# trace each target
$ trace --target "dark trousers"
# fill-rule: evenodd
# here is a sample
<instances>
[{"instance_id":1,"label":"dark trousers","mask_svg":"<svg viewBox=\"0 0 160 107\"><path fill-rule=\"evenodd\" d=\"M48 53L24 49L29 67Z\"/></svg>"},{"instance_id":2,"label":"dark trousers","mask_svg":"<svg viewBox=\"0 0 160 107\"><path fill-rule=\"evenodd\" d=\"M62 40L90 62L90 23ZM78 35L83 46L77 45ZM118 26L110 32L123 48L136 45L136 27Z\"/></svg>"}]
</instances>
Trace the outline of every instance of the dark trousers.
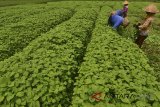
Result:
<instances>
[{"instance_id":1,"label":"dark trousers","mask_svg":"<svg viewBox=\"0 0 160 107\"><path fill-rule=\"evenodd\" d=\"M136 40L135 42L139 47L140 49L144 41L148 36L145 36L139 35Z\"/></svg>"}]
</instances>

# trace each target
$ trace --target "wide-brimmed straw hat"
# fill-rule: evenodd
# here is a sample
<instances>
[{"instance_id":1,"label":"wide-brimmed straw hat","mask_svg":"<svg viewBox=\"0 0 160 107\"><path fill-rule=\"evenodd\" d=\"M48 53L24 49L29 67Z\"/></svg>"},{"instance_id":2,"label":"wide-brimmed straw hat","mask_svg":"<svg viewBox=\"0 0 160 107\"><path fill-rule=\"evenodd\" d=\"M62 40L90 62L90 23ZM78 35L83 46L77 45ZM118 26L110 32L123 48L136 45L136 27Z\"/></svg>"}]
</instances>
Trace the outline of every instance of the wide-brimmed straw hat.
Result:
<instances>
[{"instance_id":1,"label":"wide-brimmed straw hat","mask_svg":"<svg viewBox=\"0 0 160 107\"><path fill-rule=\"evenodd\" d=\"M152 4L148 6L143 9L145 12L154 13L158 13L159 11L157 8L154 4Z\"/></svg>"},{"instance_id":2,"label":"wide-brimmed straw hat","mask_svg":"<svg viewBox=\"0 0 160 107\"><path fill-rule=\"evenodd\" d=\"M130 3L128 1L124 1L123 4L125 5Z\"/></svg>"}]
</instances>

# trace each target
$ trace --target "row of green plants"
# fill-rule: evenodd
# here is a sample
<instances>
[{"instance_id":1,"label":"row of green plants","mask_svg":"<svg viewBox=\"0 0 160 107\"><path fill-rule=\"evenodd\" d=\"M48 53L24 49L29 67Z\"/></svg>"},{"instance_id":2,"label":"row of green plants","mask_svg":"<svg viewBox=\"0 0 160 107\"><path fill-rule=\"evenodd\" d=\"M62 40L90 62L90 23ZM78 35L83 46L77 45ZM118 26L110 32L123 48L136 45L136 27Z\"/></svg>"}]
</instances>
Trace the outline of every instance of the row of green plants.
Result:
<instances>
[{"instance_id":1,"label":"row of green plants","mask_svg":"<svg viewBox=\"0 0 160 107\"><path fill-rule=\"evenodd\" d=\"M17 7L10 9L12 8L1 10L0 12L1 16L0 14L0 25L1 29L5 29L2 27L9 25L13 23L16 23L25 19L29 18L33 15L34 16L37 14L47 12L45 11L49 11L55 9L55 7L53 7L46 5L30 5L32 6L27 6L21 7L15 6Z\"/></svg>"},{"instance_id":2,"label":"row of green plants","mask_svg":"<svg viewBox=\"0 0 160 107\"><path fill-rule=\"evenodd\" d=\"M84 7L84 8L88 7L92 7L99 6L97 7L108 4L108 2L102 1L63 1L61 2L48 2L47 5L50 5L56 7L64 7L77 6Z\"/></svg>"},{"instance_id":3,"label":"row of green plants","mask_svg":"<svg viewBox=\"0 0 160 107\"><path fill-rule=\"evenodd\" d=\"M32 15L32 16L17 23L14 23L10 25L6 26L1 30L0 31L0 57L1 55L0 60L1 61L11 56L15 53L20 51L25 47L33 40L41 34L46 32L50 30L50 28L52 28L64 21L69 19L75 12L75 10L73 9L66 9L60 8L62 9L55 9L48 11L47 11L43 13Z\"/></svg>"},{"instance_id":4,"label":"row of green plants","mask_svg":"<svg viewBox=\"0 0 160 107\"><path fill-rule=\"evenodd\" d=\"M25 106L32 107L68 107L71 102L72 91L74 79L76 75L77 70L86 47L86 43L89 39L98 13L100 8L99 6L95 8L85 8L80 9L75 13L71 19L57 26L53 29L39 37L30 43L22 52L18 53L11 57L5 60L0 62L0 104L1 107L20 107L18 106L27 107Z\"/></svg>"},{"instance_id":5,"label":"row of green plants","mask_svg":"<svg viewBox=\"0 0 160 107\"><path fill-rule=\"evenodd\" d=\"M14 5L29 4L37 4L41 3L54 2L62 2L62 0L0 0L0 7L3 6L10 6ZM160 2L160 0L130 0L128 1L135 2ZM99 0L99 2L103 1L107 2L111 2L113 0ZM79 0L71 0L71 2L82 2ZM121 2L119 1L123 2L125 0L114 0L114 2ZM84 0L83 2L88 2L88 0ZM64 3L64 0L63 1Z\"/></svg>"},{"instance_id":6,"label":"row of green plants","mask_svg":"<svg viewBox=\"0 0 160 107\"><path fill-rule=\"evenodd\" d=\"M109 27L106 27L106 11L107 10L104 6L101 11L99 16L94 30L92 35L92 39L87 49L86 56L85 54L84 60L78 72L78 76L76 79L74 91L72 100L73 99L71 107L159 107L160 105L160 88L160 84L156 81L156 77L154 76L154 72L148 63L148 60L146 56L143 51L142 51L133 43L124 38L119 35ZM127 94L128 96L123 97Z\"/></svg>"},{"instance_id":7,"label":"row of green plants","mask_svg":"<svg viewBox=\"0 0 160 107\"><path fill-rule=\"evenodd\" d=\"M40 4L41 3L42 4L50 1L54 2L55 1L60 1L58 0L0 0L0 7L6 7L11 6L20 5L33 4Z\"/></svg>"}]
</instances>

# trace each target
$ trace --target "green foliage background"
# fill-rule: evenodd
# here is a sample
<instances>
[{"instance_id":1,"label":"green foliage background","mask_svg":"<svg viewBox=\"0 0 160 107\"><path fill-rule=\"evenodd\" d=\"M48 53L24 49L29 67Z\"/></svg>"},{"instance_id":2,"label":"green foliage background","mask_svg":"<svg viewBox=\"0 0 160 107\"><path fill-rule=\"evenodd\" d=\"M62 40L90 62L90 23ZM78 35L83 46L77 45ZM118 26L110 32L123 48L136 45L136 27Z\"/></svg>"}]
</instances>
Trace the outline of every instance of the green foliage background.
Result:
<instances>
[{"instance_id":1,"label":"green foliage background","mask_svg":"<svg viewBox=\"0 0 160 107\"><path fill-rule=\"evenodd\" d=\"M160 107L160 87L159 83L160 73L159 63L160 61L159 57L160 37L158 36L159 32L159 21L160 15L156 15L155 22L151 28L151 32L142 49L139 49L137 45L133 43L136 31L132 25L136 23L146 15L142 8L151 2L133 2L129 7L129 11L128 16L131 23L126 29L121 28L118 32L115 31L106 25L107 18L111 11L122 8L122 2L88 1L71 1L69 2L52 2L45 4L24 5L0 7L0 22L0 56L4 56L0 58L0 106L3 107L21 106L38 107L50 107L51 105L55 107L67 107L71 104L71 107L104 107L108 106L115 107L145 107ZM151 98L133 99L107 99L106 94L124 94L128 93L136 95L150 94ZM97 102L89 97L97 91L101 91L103 94L101 102ZM26 2L29 3L35 3L39 1Z\"/></svg>"},{"instance_id":2,"label":"green foliage background","mask_svg":"<svg viewBox=\"0 0 160 107\"><path fill-rule=\"evenodd\" d=\"M0 6L9 6L23 4L34 4L37 3L35 4L40 3L55 2L60 1L113 1L111 0L0 0ZM133 2L136 1L140 1L145 2L143 1L154 2L160 2L160 0L128 0ZM115 1L124 1L122 0L112 0Z\"/></svg>"}]
</instances>

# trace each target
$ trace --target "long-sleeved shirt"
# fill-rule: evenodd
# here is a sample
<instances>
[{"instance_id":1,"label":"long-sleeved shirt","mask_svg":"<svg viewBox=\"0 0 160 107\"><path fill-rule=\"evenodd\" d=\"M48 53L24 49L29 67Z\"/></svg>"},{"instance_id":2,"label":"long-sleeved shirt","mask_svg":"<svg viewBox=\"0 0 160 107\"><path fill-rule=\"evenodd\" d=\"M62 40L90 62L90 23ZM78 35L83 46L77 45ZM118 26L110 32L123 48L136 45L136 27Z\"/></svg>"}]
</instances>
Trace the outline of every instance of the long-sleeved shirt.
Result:
<instances>
[{"instance_id":1,"label":"long-sleeved shirt","mask_svg":"<svg viewBox=\"0 0 160 107\"><path fill-rule=\"evenodd\" d=\"M116 14L111 16L110 17L110 21L113 28L116 29L123 23L124 18Z\"/></svg>"},{"instance_id":2,"label":"long-sleeved shirt","mask_svg":"<svg viewBox=\"0 0 160 107\"><path fill-rule=\"evenodd\" d=\"M127 15L128 10L128 6L124 6L122 11L123 13L123 17L126 17Z\"/></svg>"},{"instance_id":3,"label":"long-sleeved shirt","mask_svg":"<svg viewBox=\"0 0 160 107\"><path fill-rule=\"evenodd\" d=\"M149 28L153 20L153 17L148 17L146 18L142 21L140 26L139 27L140 31L147 32L149 32Z\"/></svg>"}]
</instances>

